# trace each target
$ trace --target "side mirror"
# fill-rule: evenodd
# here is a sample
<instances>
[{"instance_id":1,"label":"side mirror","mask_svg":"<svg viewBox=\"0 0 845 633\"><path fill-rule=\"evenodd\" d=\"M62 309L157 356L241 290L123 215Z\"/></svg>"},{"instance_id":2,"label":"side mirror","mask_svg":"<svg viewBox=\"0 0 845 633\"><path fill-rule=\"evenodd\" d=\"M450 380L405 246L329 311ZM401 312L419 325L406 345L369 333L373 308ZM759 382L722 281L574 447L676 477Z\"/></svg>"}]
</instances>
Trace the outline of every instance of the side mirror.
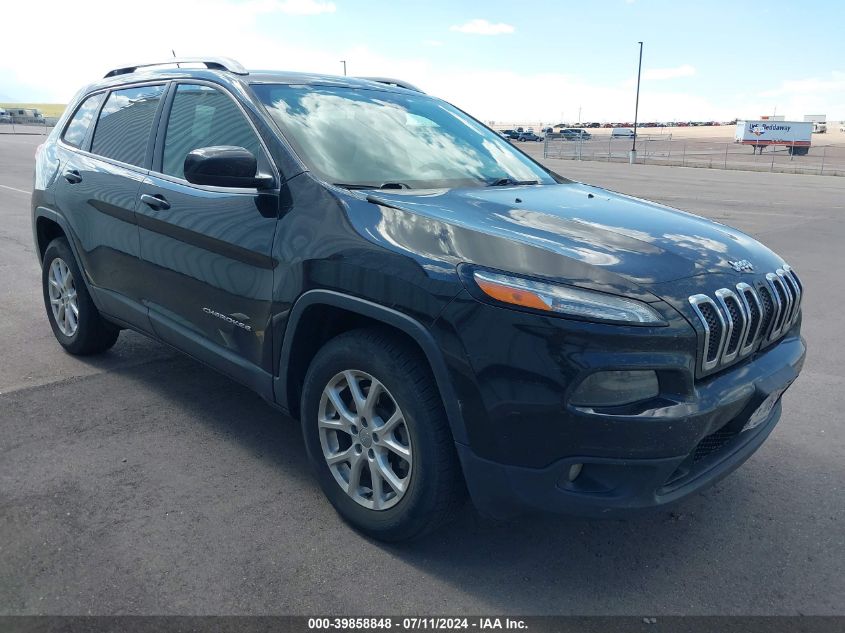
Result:
<instances>
[{"instance_id":1,"label":"side mirror","mask_svg":"<svg viewBox=\"0 0 845 633\"><path fill-rule=\"evenodd\" d=\"M273 180L272 176L257 173L257 159L252 153L243 147L231 146L215 146L195 149L186 156L184 163L184 174L187 181L193 184L226 187L253 188L264 188L272 185Z\"/></svg>"}]
</instances>

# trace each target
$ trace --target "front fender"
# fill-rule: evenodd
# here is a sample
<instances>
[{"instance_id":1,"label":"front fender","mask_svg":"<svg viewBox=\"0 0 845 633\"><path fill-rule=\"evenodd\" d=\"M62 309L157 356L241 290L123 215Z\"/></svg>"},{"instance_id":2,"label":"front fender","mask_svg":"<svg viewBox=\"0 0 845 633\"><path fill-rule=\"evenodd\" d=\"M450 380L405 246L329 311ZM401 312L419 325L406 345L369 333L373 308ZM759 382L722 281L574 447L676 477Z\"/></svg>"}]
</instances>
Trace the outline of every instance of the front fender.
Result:
<instances>
[{"instance_id":1,"label":"front fender","mask_svg":"<svg viewBox=\"0 0 845 633\"><path fill-rule=\"evenodd\" d=\"M465 443L468 437L456 393L450 380L446 364L441 351L428 329L418 321L398 311L361 298L330 290L314 289L302 294L292 308L282 343L279 371L274 380L274 396L277 403L286 410L290 410L288 399L288 373L293 345L301 319L307 308L316 305L326 305L349 311L398 329L416 342L428 361L441 396L455 441Z\"/></svg>"}]
</instances>

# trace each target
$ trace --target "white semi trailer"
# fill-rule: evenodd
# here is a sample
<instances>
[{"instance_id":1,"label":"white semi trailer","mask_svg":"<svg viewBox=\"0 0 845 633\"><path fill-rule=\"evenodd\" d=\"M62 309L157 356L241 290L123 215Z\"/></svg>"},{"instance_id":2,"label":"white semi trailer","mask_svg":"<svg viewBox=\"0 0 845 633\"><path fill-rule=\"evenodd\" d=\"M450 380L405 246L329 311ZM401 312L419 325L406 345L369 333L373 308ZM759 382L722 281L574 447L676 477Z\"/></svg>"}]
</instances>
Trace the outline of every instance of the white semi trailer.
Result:
<instances>
[{"instance_id":1,"label":"white semi trailer","mask_svg":"<svg viewBox=\"0 0 845 633\"><path fill-rule=\"evenodd\" d=\"M787 147L790 153L796 155L806 155L810 148L813 129L813 122L748 120L737 122L735 142L752 146L754 152L759 150L760 154L766 146L778 145Z\"/></svg>"}]
</instances>

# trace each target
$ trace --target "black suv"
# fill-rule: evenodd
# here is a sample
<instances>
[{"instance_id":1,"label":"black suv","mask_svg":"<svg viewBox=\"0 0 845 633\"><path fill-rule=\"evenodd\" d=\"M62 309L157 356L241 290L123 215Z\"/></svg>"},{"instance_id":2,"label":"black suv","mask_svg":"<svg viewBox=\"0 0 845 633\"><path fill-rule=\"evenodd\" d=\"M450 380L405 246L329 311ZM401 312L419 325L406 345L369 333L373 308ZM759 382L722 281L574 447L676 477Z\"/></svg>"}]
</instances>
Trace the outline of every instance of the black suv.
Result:
<instances>
[{"instance_id":1,"label":"black suv","mask_svg":"<svg viewBox=\"0 0 845 633\"><path fill-rule=\"evenodd\" d=\"M31 210L47 315L57 340L71 354L106 351L127 327L166 343L250 386L279 410L301 421L306 448L323 491L346 521L377 538L397 540L422 534L448 519L467 491L478 509L501 519L529 509L606 516L637 508L658 507L699 490L735 469L759 447L780 418L780 396L800 372L806 348L800 335L802 284L781 257L737 230L683 212L565 179L537 163L463 111L399 81L245 70L230 59L191 59L175 64L119 68L79 93L38 154Z\"/></svg>"}]
</instances>

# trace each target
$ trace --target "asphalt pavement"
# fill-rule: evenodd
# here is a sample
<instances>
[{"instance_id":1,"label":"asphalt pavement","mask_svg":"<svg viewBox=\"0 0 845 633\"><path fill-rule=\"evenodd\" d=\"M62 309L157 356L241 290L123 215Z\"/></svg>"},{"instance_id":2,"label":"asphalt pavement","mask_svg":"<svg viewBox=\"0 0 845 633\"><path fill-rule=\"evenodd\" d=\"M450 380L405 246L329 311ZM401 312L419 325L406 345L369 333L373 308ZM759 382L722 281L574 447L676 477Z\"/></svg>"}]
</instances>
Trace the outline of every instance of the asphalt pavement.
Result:
<instances>
[{"instance_id":1,"label":"asphalt pavement","mask_svg":"<svg viewBox=\"0 0 845 633\"><path fill-rule=\"evenodd\" d=\"M340 521L310 476L298 427L244 387L136 333L124 332L113 350L98 358L79 359L65 354L54 340L44 312L29 217L29 194L34 151L41 137L0 136L0 580L0 614L624 614L845 614L845 431L842 420L845 380L842 308L845 303L845 178L549 160L560 174L693 211L747 231L783 255L801 276L805 286L804 332L810 350L804 372L785 397L783 419L760 451L728 479L673 508L623 521L592 521L543 516L499 524L479 517L468 505L447 528L419 542L389 546L363 538Z\"/></svg>"}]
</instances>

